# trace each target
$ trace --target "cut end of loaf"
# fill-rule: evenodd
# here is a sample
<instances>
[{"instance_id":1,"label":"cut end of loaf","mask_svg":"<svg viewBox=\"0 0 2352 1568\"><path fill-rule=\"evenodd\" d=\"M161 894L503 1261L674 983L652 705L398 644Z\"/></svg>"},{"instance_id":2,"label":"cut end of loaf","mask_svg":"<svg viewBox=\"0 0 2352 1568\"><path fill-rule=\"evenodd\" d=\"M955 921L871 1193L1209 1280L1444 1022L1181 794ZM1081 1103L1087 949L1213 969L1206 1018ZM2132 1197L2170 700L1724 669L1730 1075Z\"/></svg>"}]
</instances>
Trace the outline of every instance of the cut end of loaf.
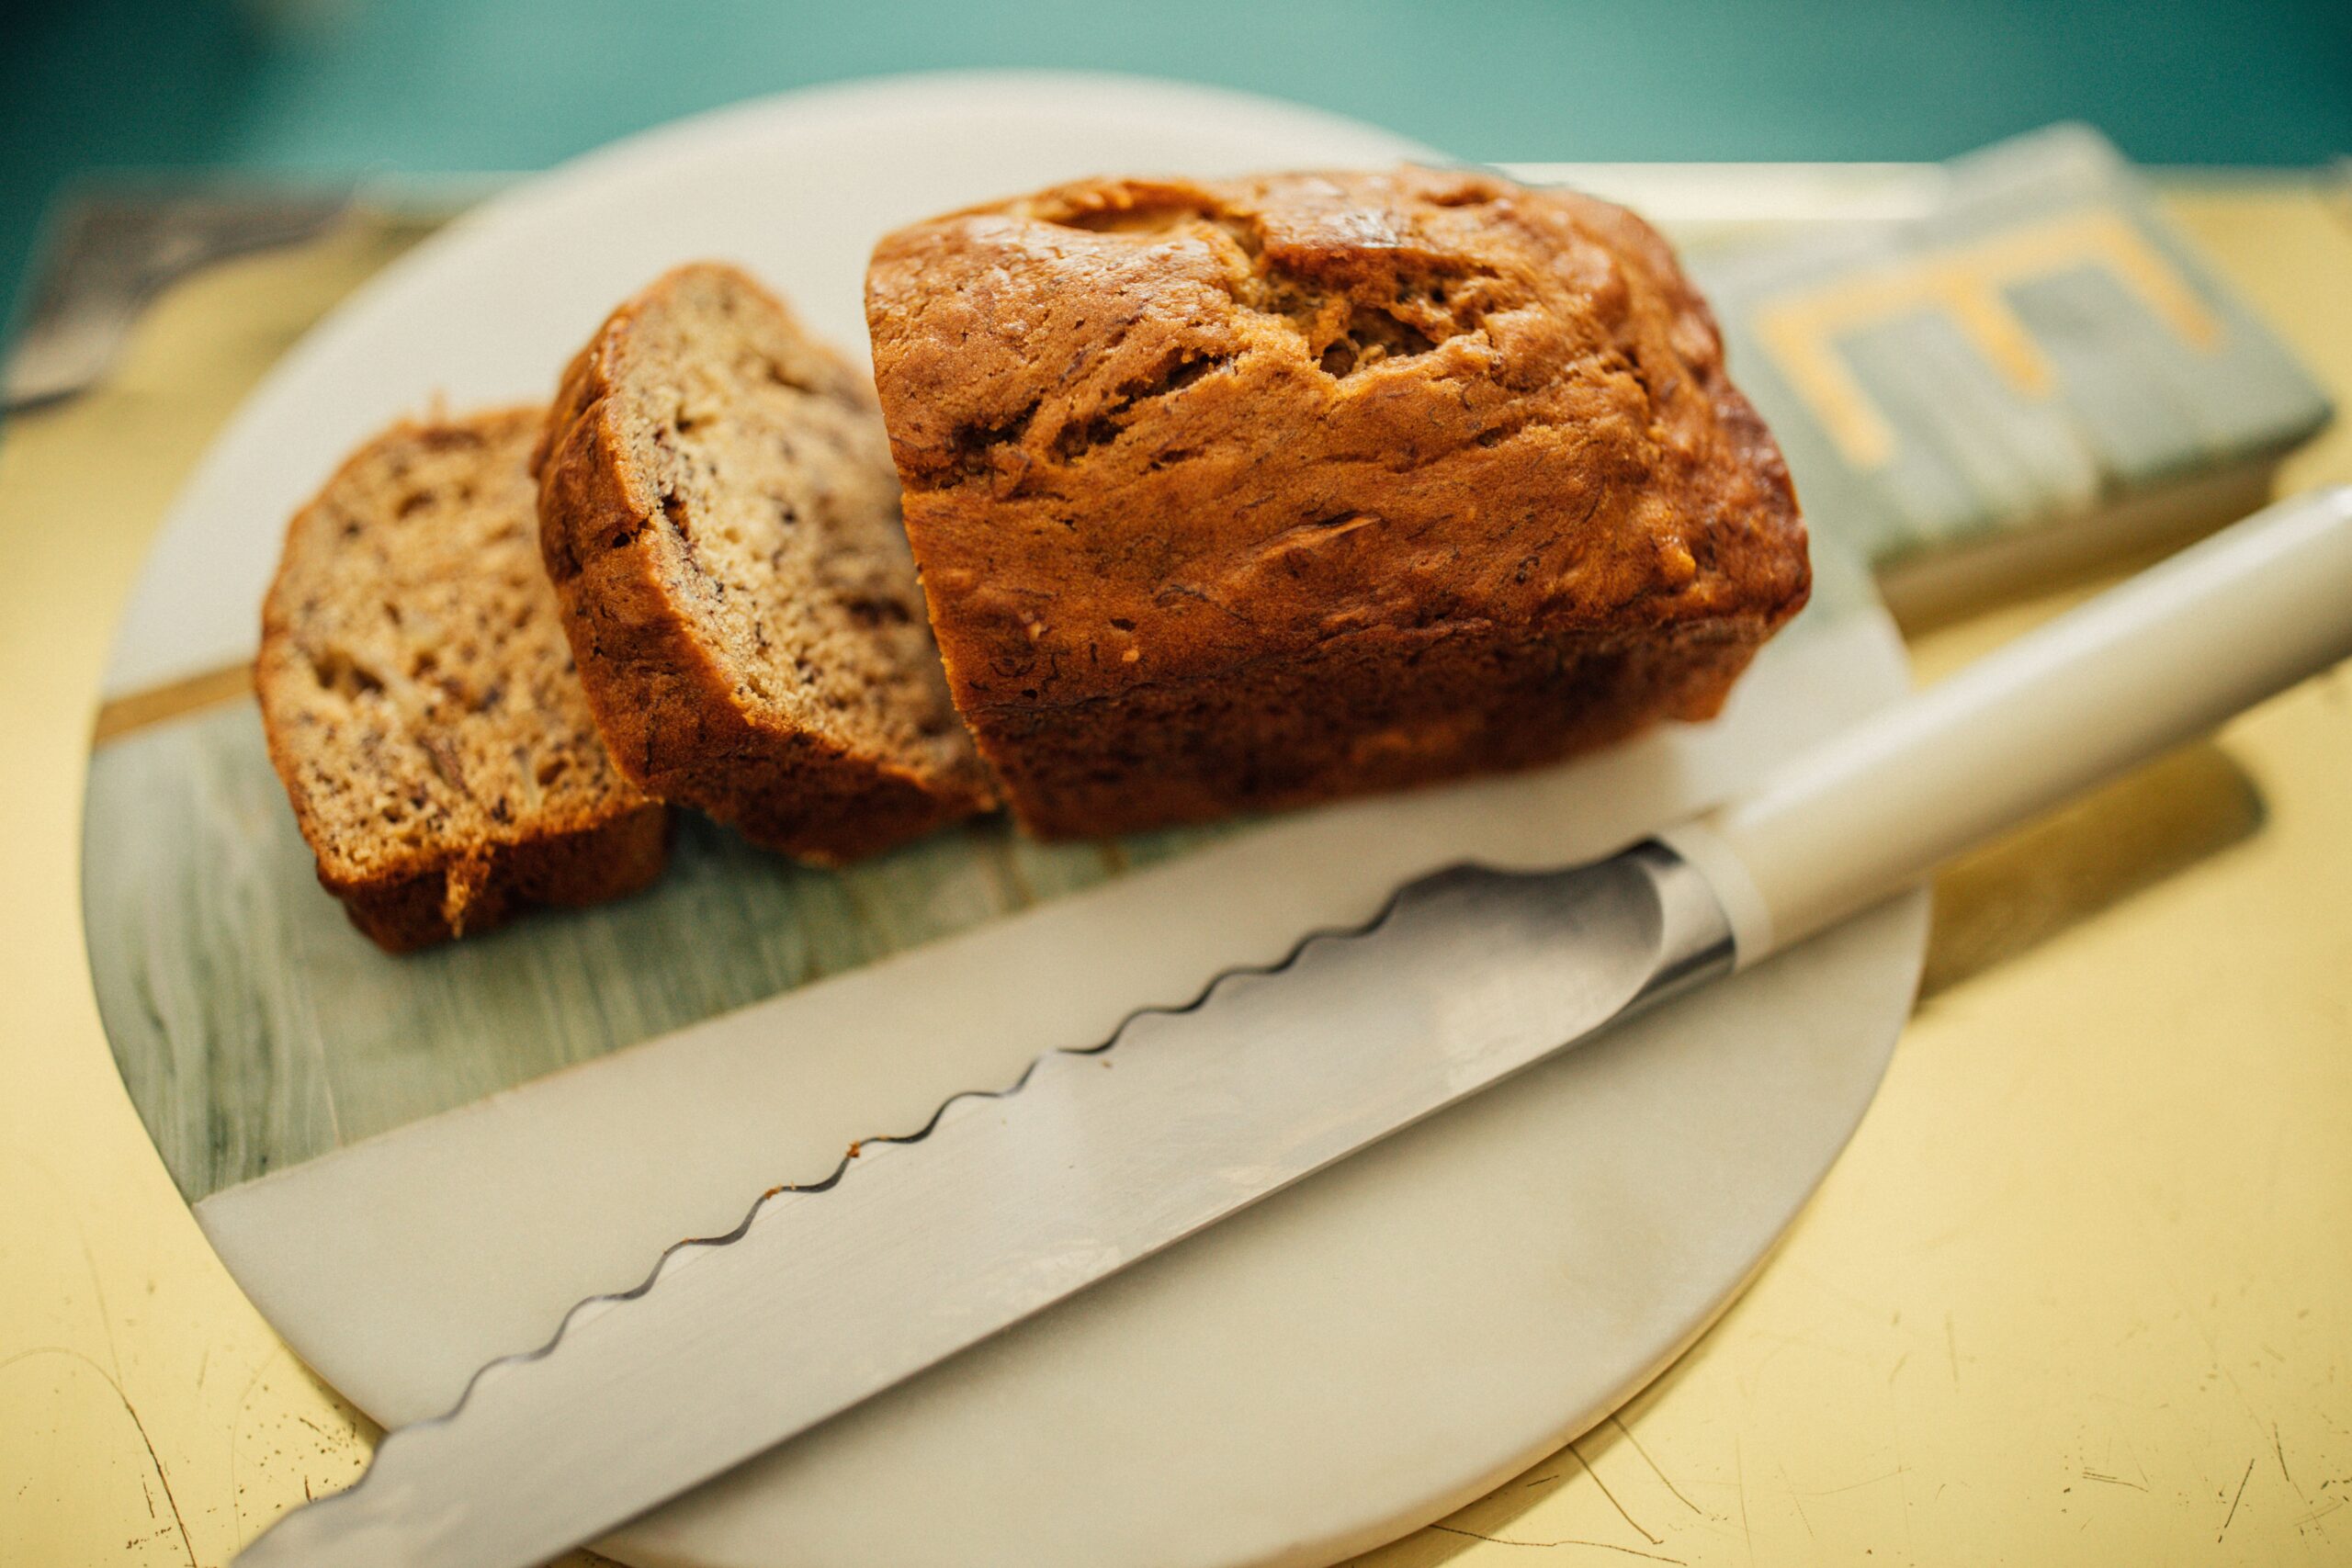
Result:
<instances>
[{"instance_id":1,"label":"cut end of loaf","mask_svg":"<svg viewBox=\"0 0 2352 1568\"><path fill-rule=\"evenodd\" d=\"M380 945L401 952L492 927L531 904L587 904L639 889L659 874L667 848L664 810L616 770L595 729L538 556L529 456L541 412L524 408L455 421L397 425L357 451L291 524L278 574L266 601L255 682L270 750L325 886L343 899L355 923Z\"/></svg>"},{"instance_id":2,"label":"cut end of loaf","mask_svg":"<svg viewBox=\"0 0 2352 1568\"><path fill-rule=\"evenodd\" d=\"M763 844L825 864L855 859L990 805L990 787L950 700L899 515L898 484L871 389L850 365L806 334L782 304L733 267L705 264L674 270L619 308L571 367L538 457L543 552L597 716L621 766L650 794L702 808Z\"/></svg>"}]
</instances>

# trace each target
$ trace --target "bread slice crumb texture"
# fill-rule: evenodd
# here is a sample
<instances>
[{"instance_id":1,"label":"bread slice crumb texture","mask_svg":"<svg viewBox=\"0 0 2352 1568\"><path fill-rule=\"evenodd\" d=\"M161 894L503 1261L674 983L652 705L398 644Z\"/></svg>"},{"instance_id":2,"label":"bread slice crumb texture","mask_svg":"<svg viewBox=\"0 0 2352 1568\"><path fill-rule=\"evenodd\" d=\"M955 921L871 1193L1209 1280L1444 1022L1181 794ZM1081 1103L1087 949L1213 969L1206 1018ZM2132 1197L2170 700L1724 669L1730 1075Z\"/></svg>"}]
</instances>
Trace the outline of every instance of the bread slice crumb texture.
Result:
<instances>
[{"instance_id":1,"label":"bread slice crumb texture","mask_svg":"<svg viewBox=\"0 0 2352 1568\"><path fill-rule=\"evenodd\" d=\"M457 421L398 425L357 451L291 524L278 575L266 602L255 681L270 750L326 886L346 900L356 922L384 945L401 949L491 926L527 903L587 903L640 887L660 872L664 841L662 809L616 770L598 736L539 558L529 455L543 421L539 409L514 409Z\"/></svg>"},{"instance_id":2,"label":"bread slice crumb texture","mask_svg":"<svg viewBox=\"0 0 2352 1568\"><path fill-rule=\"evenodd\" d=\"M731 821L755 840L823 863L854 858L989 804L989 786L949 698L899 513L899 485L871 388L857 370L801 330L785 307L740 270L703 264L671 273L616 311L571 370L541 457L543 545L596 711L622 766L649 790Z\"/></svg>"}]
</instances>

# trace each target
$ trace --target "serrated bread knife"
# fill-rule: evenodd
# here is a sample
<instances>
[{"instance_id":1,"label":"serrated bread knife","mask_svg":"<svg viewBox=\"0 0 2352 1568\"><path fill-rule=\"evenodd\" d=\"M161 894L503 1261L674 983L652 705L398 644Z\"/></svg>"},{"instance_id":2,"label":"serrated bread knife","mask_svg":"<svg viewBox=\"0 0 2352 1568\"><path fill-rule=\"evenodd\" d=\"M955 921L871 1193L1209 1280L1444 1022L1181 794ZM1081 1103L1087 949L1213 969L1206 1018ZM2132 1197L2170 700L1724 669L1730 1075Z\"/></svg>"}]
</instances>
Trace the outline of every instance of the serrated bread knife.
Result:
<instances>
[{"instance_id":1,"label":"serrated bread knife","mask_svg":"<svg viewBox=\"0 0 2352 1568\"><path fill-rule=\"evenodd\" d=\"M1136 1013L1103 1045L1045 1054L1013 1087L954 1099L920 1132L868 1142L823 1183L770 1192L730 1235L673 1247L638 1291L581 1303L544 1349L485 1367L451 1413L394 1431L353 1487L290 1513L237 1558L243 1568L526 1568L591 1539L1209 1224L1584 1039L1633 1010L1763 958L1912 884L1947 856L2352 655L2352 487L2285 502L2215 536L1772 773L1750 797L1590 866L1532 874L1460 866L1410 883L1368 927L1311 937L1272 969L1224 975L1191 1007Z\"/></svg>"}]
</instances>

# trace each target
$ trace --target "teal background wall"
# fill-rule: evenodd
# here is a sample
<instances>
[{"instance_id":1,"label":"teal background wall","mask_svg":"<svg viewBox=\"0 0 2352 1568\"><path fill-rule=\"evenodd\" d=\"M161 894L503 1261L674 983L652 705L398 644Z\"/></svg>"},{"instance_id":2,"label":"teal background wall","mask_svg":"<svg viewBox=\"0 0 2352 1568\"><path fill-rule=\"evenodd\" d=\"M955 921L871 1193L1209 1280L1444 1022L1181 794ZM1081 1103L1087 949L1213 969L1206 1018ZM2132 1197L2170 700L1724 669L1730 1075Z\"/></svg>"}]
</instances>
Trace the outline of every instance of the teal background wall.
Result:
<instances>
[{"instance_id":1,"label":"teal background wall","mask_svg":"<svg viewBox=\"0 0 2352 1568\"><path fill-rule=\"evenodd\" d=\"M845 0L829 6L701 0L0 0L0 299L13 299L40 211L62 182L81 170L208 165L307 171L532 169L681 113L790 86L902 70L988 65L1097 67L1181 76L1277 94L1374 120L1467 157L1486 159L1936 159L2061 117L2092 120L2139 161L2309 164L2352 150L2352 0Z\"/></svg>"}]
</instances>

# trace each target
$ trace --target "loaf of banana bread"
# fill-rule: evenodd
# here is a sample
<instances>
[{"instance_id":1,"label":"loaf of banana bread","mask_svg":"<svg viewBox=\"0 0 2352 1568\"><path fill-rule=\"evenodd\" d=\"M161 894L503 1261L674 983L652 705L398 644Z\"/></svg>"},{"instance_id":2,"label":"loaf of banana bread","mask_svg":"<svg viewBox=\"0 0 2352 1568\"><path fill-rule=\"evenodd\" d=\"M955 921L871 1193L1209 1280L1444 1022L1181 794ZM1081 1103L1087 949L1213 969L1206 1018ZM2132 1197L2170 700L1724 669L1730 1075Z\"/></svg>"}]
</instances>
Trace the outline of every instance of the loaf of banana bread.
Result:
<instances>
[{"instance_id":1,"label":"loaf of banana bread","mask_svg":"<svg viewBox=\"0 0 2352 1568\"><path fill-rule=\"evenodd\" d=\"M1709 718L1759 646L1806 602L1805 530L1778 447L1725 374L1717 328L1665 242L1635 216L1601 201L1479 175L1406 169L1393 174L1284 175L1223 182L1105 180L1076 184L904 228L876 247L866 283L875 365L911 540L954 698L1021 820L1049 837L1118 832L1552 761L1666 719Z\"/></svg>"}]
</instances>

